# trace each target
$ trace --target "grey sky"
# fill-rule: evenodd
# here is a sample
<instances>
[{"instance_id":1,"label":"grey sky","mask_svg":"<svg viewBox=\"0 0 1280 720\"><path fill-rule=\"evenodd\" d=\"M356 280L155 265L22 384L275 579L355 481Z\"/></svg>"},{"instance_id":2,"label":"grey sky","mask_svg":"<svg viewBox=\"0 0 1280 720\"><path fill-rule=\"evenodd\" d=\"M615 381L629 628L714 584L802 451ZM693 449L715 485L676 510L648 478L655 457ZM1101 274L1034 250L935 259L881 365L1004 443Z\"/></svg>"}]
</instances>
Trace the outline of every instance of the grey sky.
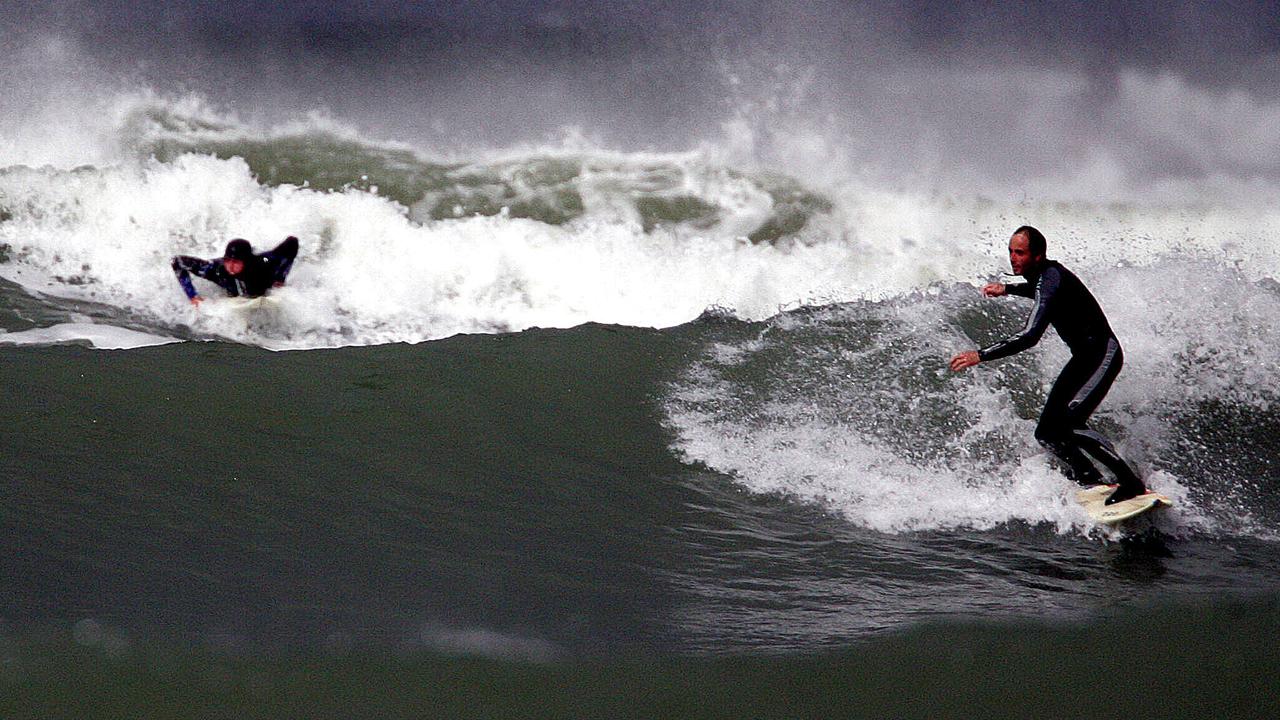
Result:
<instances>
[{"instance_id":1,"label":"grey sky","mask_svg":"<svg viewBox=\"0 0 1280 720\"><path fill-rule=\"evenodd\" d=\"M183 4L153 0L76 0L59 3L8 5L0 13L6 52L28 59L0 71L0 89L37 97L44 87L143 85L164 93L193 91L244 116L274 123L318 108L377 136L433 147L536 143L572 126L618 149L683 149L738 133L762 162L778 162L797 172L839 152L847 171L985 185L993 178L1023 171L1059 183L1063 173L1084 186L1117 172L1162 178L1280 176L1280 27L1280 2L1126 2L1018 3L901 1L892 3L675 1L626 3L475 1L415 4L380 0L343 4L286 0ZM38 50L54 37L74 50L45 62Z\"/></svg>"}]
</instances>

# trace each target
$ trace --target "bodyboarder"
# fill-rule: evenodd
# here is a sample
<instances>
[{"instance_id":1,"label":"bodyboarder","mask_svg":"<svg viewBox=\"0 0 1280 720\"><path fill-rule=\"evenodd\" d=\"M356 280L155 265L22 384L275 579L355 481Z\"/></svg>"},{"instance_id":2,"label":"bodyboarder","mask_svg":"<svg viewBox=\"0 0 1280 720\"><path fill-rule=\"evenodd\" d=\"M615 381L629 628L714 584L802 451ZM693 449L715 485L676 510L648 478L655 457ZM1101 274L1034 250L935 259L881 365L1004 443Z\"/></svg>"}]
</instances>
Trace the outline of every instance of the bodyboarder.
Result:
<instances>
[{"instance_id":1,"label":"bodyboarder","mask_svg":"<svg viewBox=\"0 0 1280 720\"><path fill-rule=\"evenodd\" d=\"M173 257L171 265L183 290L192 304L198 306L203 299L196 290L190 278L192 274L214 283L222 288L229 297L260 297L267 294L271 288L283 286L298 252L299 242L295 236L289 236L275 248L265 253L255 254L250 243L243 239L233 239L227 244L222 258L208 260L182 255Z\"/></svg>"}]
</instances>

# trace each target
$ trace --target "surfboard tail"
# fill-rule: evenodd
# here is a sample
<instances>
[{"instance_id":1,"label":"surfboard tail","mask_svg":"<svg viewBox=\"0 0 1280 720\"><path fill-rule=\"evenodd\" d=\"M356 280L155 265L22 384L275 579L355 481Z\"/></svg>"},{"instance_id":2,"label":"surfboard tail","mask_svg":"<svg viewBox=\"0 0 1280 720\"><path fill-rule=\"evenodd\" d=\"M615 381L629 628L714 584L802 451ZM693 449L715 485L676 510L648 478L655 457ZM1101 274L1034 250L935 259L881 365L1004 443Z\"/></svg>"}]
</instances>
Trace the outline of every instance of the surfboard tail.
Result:
<instances>
[{"instance_id":1,"label":"surfboard tail","mask_svg":"<svg viewBox=\"0 0 1280 720\"><path fill-rule=\"evenodd\" d=\"M1115 524L1142 514L1150 510L1163 507L1172 507L1173 503L1167 496L1155 492L1151 492L1109 505L1104 504L1106 500L1114 491L1117 485L1097 485L1076 492L1077 501L1094 521L1104 524Z\"/></svg>"}]
</instances>

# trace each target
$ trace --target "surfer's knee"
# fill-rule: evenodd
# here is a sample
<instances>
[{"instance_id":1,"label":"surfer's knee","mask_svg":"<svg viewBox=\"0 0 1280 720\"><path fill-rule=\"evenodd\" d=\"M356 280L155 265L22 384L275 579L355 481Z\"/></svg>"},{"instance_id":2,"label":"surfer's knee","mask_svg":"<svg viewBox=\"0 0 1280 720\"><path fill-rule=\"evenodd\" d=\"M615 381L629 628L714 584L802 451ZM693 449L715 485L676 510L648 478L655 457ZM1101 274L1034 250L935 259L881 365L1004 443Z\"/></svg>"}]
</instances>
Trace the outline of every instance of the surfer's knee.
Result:
<instances>
[{"instance_id":1,"label":"surfer's knee","mask_svg":"<svg viewBox=\"0 0 1280 720\"><path fill-rule=\"evenodd\" d=\"M1073 455L1073 445L1068 441L1066 437L1060 434L1049 434L1047 435L1037 432L1035 437L1038 443L1046 450L1056 456L1065 458Z\"/></svg>"},{"instance_id":2,"label":"surfer's knee","mask_svg":"<svg viewBox=\"0 0 1280 720\"><path fill-rule=\"evenodd\" d=\"M1035 428L1034 435L1035 439L1043 446L1047 448L1052 449L1054 445L1059 445L1068 440L1070 433L1070 427L1058 423L1046 420L1042 418Z\"/></svg>"}]
</instances>

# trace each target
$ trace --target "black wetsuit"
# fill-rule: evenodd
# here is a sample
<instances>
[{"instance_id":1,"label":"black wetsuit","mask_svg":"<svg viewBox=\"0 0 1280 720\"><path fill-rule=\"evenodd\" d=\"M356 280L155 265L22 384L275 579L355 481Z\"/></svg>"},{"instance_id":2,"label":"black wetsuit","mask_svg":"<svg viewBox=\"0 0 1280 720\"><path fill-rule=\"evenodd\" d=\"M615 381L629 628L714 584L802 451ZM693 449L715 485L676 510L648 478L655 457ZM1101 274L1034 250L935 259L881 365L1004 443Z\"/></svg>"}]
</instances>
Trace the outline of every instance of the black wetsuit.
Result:
<instances>
[{"instance_id":1,"label":"black wetsuit","mask_svg":"<svg viewBox=\"0 0 1280 720\"><path fill-rule=\"evenodd\" d=\"M233 276L226 272L223 259L207 260L189 256L175 256L172 261L172 267L188 299L194 299L198 294L188 274L193 274L223 287L228 296L258 297L266 294L272 286L285 281L298 252L298 239L291 236L271 251L245 258L243 272Z\"/></svg>"},{"instance_id":2,"label":"black wetsuit","mask_svg":"<svg viewBox=\"0 0 1280 720\"><path fill-rule=\"evenodd\" d=\"M1142 482L1105 437L1087 427L1087 420L1105 396L1123 366L1123 355L1120 345L1098 303L1077 277L1057 262L1049 260L1024 276L1029 282L1006 286L1006 293L1035 299L1035 305L1022 331L978 352L983 362L1009 356L1034 346L1050 324L1072 351L1072 356L1051 389L1035 432L1036 439L1067 464L1074 479L1083 484L1101 483L1101 474L1083 453L1093 456L1113 473L1121 486L1115 497L1130 496L1143 492Z\"/></svg>"}]
</instances>

